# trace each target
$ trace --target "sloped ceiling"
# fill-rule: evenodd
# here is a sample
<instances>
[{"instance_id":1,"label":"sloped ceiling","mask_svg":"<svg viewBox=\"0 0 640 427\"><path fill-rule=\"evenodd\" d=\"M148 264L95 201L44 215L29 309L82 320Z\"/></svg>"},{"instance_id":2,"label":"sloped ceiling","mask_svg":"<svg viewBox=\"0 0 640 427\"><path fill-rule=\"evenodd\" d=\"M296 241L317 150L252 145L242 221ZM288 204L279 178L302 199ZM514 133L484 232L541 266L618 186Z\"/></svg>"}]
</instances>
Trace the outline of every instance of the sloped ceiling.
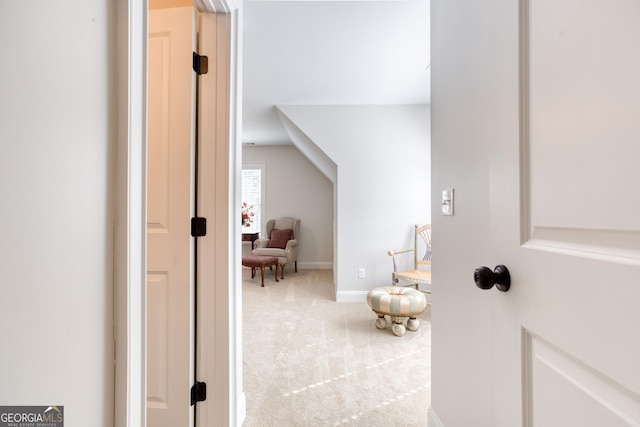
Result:
<instances>
[{"instance_id":1,"label":"sloped ceiling","mask_svg":"<svg viewBox=\"0 0 640 427\"><path fill-rule=\"evenodd\" d=\"M371 105L428 104L430 97L429 4L429 0L383 1L276 1L250 0L243 3L243 142L259 144L290 144L288 136L276 110L276 105Z\"/></svg>"}]
</instances>

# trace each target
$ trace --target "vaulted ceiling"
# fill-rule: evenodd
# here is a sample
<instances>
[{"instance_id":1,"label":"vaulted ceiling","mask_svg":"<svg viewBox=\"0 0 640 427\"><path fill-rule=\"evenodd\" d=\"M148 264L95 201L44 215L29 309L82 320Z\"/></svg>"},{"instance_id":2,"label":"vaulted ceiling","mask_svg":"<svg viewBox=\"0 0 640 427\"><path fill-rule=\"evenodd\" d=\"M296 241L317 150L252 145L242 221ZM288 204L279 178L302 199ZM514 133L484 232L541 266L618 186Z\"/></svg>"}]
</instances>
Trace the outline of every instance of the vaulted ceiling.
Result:
<instances>
[{"instance_id":1,"label":"vaulted ceiling","mask_svg":"<svg viewBox=\"0 0 640 427\"><path fill-rule=\"evenodd\" d=\"M259 144L287 144L289 139L275 109L276 105L373 105L428 104L430 100L429 0L383 1L312 1L304 0L282 1L248 0L243 5L243 142Z\"/></svg>"}]
</instances>

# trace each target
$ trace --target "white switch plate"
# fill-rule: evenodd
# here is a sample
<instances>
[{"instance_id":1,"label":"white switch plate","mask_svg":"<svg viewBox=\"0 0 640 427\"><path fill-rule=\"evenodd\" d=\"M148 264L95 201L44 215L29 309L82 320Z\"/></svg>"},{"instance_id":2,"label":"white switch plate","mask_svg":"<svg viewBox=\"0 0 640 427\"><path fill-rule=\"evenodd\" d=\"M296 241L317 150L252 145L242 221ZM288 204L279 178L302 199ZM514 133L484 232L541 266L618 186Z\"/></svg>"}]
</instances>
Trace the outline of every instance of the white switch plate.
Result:
<instances>
[{"instance_id":1,"label":"white switch plate","mask_svg":"<svg viewBox=\"0 0 640 427\"><path fill-rule=\"evenodd\" d=\"M447 216L454 216L454 189L447 189L442 191L442 200L441 211L442 215Z\"/></svg>"}]
</instances>

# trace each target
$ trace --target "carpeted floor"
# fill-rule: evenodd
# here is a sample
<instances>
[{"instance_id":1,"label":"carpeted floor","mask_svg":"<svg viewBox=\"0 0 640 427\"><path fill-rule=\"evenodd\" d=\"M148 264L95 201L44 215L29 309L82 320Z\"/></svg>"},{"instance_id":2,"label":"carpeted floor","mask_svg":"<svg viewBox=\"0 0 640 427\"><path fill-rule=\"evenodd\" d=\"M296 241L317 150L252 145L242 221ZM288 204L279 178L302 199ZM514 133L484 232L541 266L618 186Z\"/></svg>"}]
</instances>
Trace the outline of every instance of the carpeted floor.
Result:
<instances>
[{"instance_id":1,"label":"carpeted floor","mask_svg":"<svg viewBox=\"0 0 640 427\"><path fill-rule=\"evenodd\" d=\"M374 323L376 316L365 303L335 303L331 270L301 270L296 274L291 267L283 281L275 283L272 272L266 271L265 288L260 287L260 277L251 280L249 269L243 269L243 361L244 389L247 400L247 414L243 427L296 426L426 426L430 394L430 316L429 307L420 317L421 325L417 332L407 331L403 337L394 336L390 329L378 330Z\"/></svg>"}]
</instances>

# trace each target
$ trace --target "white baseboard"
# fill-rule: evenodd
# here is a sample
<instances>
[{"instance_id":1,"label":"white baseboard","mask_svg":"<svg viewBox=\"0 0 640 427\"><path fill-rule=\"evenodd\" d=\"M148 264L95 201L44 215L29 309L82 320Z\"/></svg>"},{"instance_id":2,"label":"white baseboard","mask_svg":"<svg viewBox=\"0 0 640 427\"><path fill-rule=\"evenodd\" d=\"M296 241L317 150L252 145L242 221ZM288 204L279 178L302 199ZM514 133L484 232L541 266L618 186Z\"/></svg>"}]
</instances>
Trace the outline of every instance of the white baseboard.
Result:
<instances>
[{"instance_id":1,"label":"white baseboard","mask_svg":"<svg viewBox=\"0 0 640 427\"><path fill-rule=\"evenodd\" d=\"M368 293L368 291L338 291L336 297L336 302L366 302Z\"/></svg>"},{"instance_id":2,"label":"white baseboard","mask_svg":"<svg viewBox=\"0 0 640 427\"><path fill-rule=\"evenodd\" d=\"M435 412L435 411L432 406L429 406L428 413L428 427L444 427L444 425Z\"/></svg>"}]
</instances>

